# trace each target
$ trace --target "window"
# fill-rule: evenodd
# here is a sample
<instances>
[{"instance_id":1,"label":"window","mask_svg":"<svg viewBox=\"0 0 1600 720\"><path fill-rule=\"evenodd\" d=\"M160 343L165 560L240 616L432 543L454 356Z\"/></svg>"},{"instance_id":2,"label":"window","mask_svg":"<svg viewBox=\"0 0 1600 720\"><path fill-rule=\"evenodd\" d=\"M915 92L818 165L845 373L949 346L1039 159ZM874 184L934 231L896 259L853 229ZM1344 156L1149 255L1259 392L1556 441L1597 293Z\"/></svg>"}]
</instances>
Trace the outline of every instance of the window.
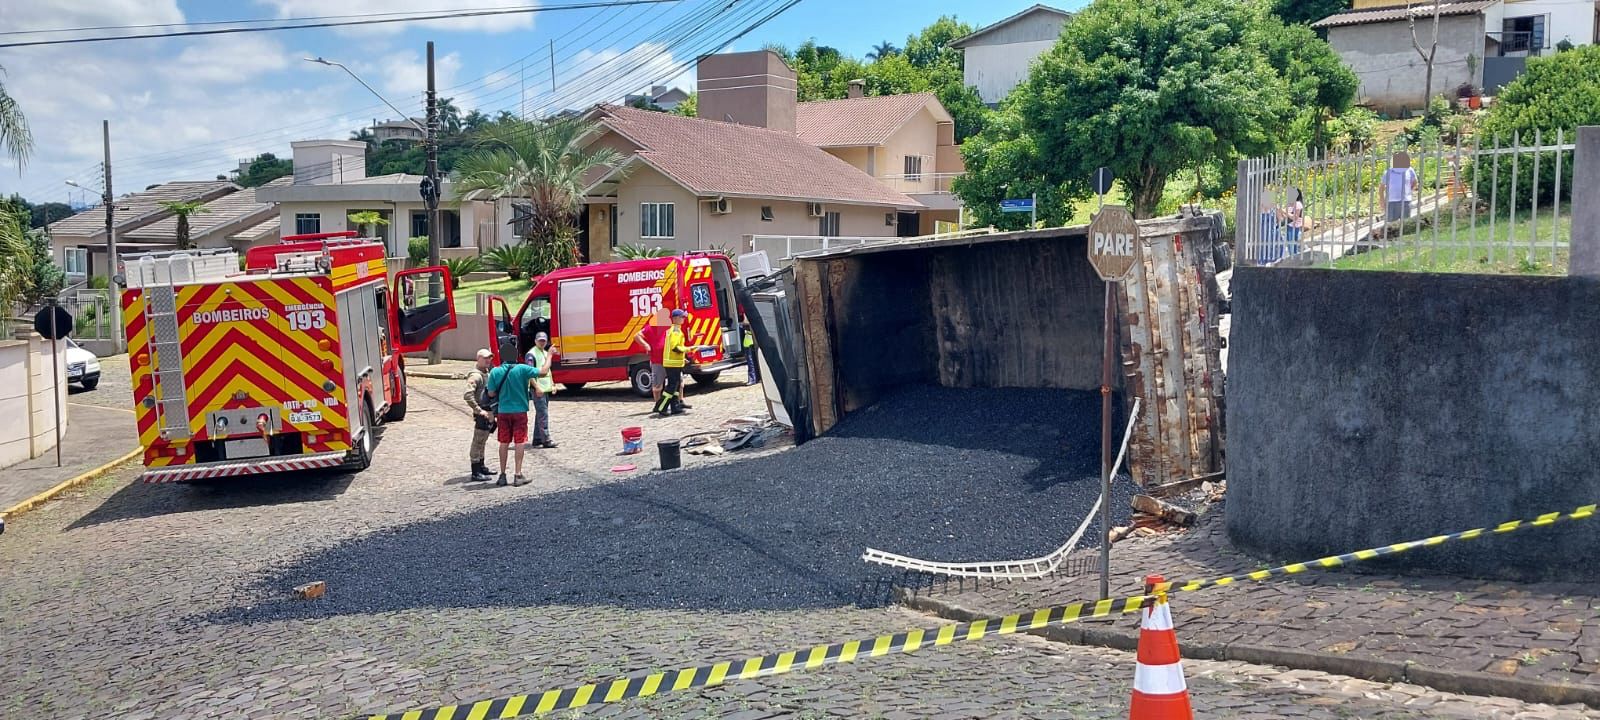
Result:
<instances>
[{"instance_id":1,"label":"window","mask_svg":"<svg viewBox=\"0 0 1600 720\"><path fill-rule=\"evenodd\" d=\"M905 179L909 181L916 182L921 180L922 166L922 156L909 155L904 157L904 171Z\"/></svg>"},{"instance_id":2,"label":"window","mask_svg":"<svg viewBox=\"0 0 1600 720\"><path fill-rule=\"evenodd\" d=\"M897 213L885 213L885 226L896 226L897 222Z\"/></svg>"},{"instance_id":3,"label":"window","mask_svg":"<svg viewBox=\"0 0 1600 720\"><path fill-rule=\"evenodd\" d=\"M410 216L410 233L409 237L425 237L429 236L428 215L425 211L413 211Z\"/></svg>"},{"instance_id":4,"label":"window","mask_svg":"<svg viewBox=\"0 0 1600 720\"><path fill-rule=\"evenodd\" d=\"M75 276L86 275L88 270L88 249L81 247L65 247L64 251L63 264L65 274Z\"/></svg>"},{"instance_id":5,"label":"window","mask_svg":"<svg viewBox=\"0 0 1600 720\"><path fill-rule=\"evenodd\" d=\"M615 250L618 246L618 234L617 230L618 212L618 207L615 203L608 206L607 215L607 223L609 238L609 247Z\"/></svg>"},{"instance_id":6,"label":"window","mask_svg":"<svg viewBox=\"0 0 1600 720\"><path fill-rule=\"evenodd\" d=\"M641 238L674 238L674 203L641 203Z\"/></svg>"},{"instance_id":7,"label":"window","mask_svg":"<svg viewBox=\"0 0 1600 720\"><path fill-rule=\"evenodd\" d=\"M295 230L296 234L313 234L322 232L321 227L321 219L319 213L297 213L295 216Z\"/></svg>"},{"instance_id":8,"label":"window","mask_svg":"<svg viewBox=\"0 0 1600 720\"><path fill-rule=\"evenodd\" d=\"M837 212L825 212L819 220L819 228L818 235L825 237L838 237L840 234L840 214Z\"/></svg>"},{"instance_id":9,"label":"window","mask_svg":"<svg viewBox=\"0 0 1600 720\"><path fill-rule=\"evenodd\" d=\"M764 222L772 222L774 218L773 210L772 206L760 206L760 219Z\"/></svg>"}]
</instances>

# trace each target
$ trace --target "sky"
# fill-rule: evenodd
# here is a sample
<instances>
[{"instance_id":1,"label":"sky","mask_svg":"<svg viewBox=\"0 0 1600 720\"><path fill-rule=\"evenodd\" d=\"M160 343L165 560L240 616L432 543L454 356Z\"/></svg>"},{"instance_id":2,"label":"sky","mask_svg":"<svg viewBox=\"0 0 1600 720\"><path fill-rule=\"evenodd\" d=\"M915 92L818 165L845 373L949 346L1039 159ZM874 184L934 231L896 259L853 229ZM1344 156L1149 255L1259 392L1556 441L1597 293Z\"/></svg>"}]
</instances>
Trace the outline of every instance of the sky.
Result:
<instances>
[{"instance_id":1,"label":"sky","mask_svg":"<svg viewBox=\"0 0 1600 720\"><path fill-rule=\"evenodd\" d=\"M544 12L390 24L0 49L1 81L27 117L35 140L35 151L21 170L8 158L0 159L0 195L21 194L32 202L96 203L102 181L101 120L110 120L114 188L118 195L166 181L210 179L238 168L239 161L266 151L287 158L291 140L349 137L353 130L398 115L339 68L304 61L318 56L343 63L402 111L423 115L424 43L435 41L437 86L463 110L520 112L529 116L621 97L657 83L692 90L694 57L719 50L753 50L773 42L793 47L811 38L859 58L885 39L901 47L906 37L947 13L980 27L1033 5L1025 0L804 0L737 39L733 38L783 4L784 0L680 0L623 7L547 10L584 0L31 0L0 3L0 42L78 37L88 33L18 34L23 31L110 26L185 23L188 30L220 27L195 23L337 16L376 18L385 13L544 6ZM93 33L138 33L156 30L100 30ZM1073 10L1085 0L1056 3ZM93 189L74 189L67 180Z\"/></svg>"}]
</instances>

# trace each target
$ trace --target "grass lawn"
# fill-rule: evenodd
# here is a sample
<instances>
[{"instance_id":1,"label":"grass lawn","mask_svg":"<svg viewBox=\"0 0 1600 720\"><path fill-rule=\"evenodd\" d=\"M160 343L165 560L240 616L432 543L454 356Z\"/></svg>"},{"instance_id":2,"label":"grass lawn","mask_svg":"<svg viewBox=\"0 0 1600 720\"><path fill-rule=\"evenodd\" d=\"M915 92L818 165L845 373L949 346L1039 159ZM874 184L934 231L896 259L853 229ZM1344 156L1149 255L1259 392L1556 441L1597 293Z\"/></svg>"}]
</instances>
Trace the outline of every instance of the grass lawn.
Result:
<instances>
[{"instance_id":1,"label":"grass lawn","mask_svg":"<svg viewBox=\"0 0 1600 720\"><path fill-rule=\"evenodd\" d=\"M1548 208L1541 209L1537 230L1539 236L1533 240L1530 254L1530 239L1535 229L1533 221L1520 214L1514 226L1504 217L1496 217L1492 250L1489 224L1487 217L1478 217L1475 226L1465 218L1456 219L1455 237L1452 242L1449 215L1442 215L1437 241L1431 225L1409 230L1384 248L1342 258L1333 263L1333 267L1343 269L1387 270L1421 272L1448 272L1490 274L1567 275L1571 226L1570 208L1564 204L1555 238L1555 247L1552 253L1552 219Z\"/></svg>"},{"instance_id":2,"label":"grass lawn","mask_svg":"<svg viewBox=\"0 0 1600 720\"><path fill-rule=\"evenodd\" d=\"M481 293L505 297L513 312L520 306L531 286L529 280L525 278L514 280L506 278L492 280L464 283L453 291L455 307L458 314L466 314L475 313L477 309L476 294Z\"/></svg>"}]
</instances>

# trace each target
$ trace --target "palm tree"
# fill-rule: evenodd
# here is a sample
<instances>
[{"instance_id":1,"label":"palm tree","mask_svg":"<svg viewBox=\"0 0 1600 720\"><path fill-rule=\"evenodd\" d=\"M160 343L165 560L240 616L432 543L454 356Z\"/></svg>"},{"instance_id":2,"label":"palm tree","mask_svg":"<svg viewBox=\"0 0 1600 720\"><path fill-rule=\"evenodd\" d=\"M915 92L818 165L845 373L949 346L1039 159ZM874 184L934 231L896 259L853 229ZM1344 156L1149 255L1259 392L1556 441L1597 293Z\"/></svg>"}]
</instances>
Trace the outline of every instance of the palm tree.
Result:
<instances>
[{"instance_id":1,"label":"palm tree","mask_svg":"<svg viewBox=\"0 0 1600 720\"><path fill-rule=\"evenodd\" d=\"M14 99L7 93L4 83L0 80L0 145L18 165L19 175L33 148L32 138L26 119ZM0 66L0 77L4 77L4 68Z\"/></svg>"},{"instance_id":2,"label":"palm tree","mask_svg":"<svg viewBox=\"0 0 1600 720\"><path fill-rule=\"evenodd\" d=\"M867 53L866 58L870 61L878 61L900 52L901 50L888 41L884 41L873 47L871 52Z\"/></svg>"},{"instance_id":3,"label":"palm tree","mask_svg":"<svg viewBox=\"0 0 1600 720\"><path fill-rule=\"evenodd\" d=\"M437 101L437 111L440 123L440 133L445 134L454 134L459 133L462 127L462 115L457 105L453 102L453 98L442 98Z\"/></svg>"},{"instance_id":4,"label":"palm tree","mask_svg":"<svg viewBox=\"0 0 1600 720\"><path fill-rule=\"evenodd\" d=\"M366 237L378 237L377 226L388 226L389 222L379 211L367 210L348 214L348 222L355 225L362 230Z\"/></svg>"},{"instance_id":5,"label":"palm tree","mask_svg":"<svg viewBox=\"0 0 1600 720\"><path fill-rule=\"evenodd\" d=\"M162 208L174 214L177 218L176 239L176 248L180 250L189 249L191 245L189 217L194 214L210 212L203 201L164 201L160 203Z\"/></svg>"},{"instance_id":6,"label":"palm tree","mask_svg":"<svg viewBox=\"0 0 1600 720\"><path fill-rule=\"evenodd\" d=\"M575 120L532 122L519 120L488 128L473 152L457 162L452 183L460 200L511 198L526 199L531 212L524 237L540 256L531 270L536 275L578 262L576 215L583 206L584 176L592 167L618 167L626 156L610 148L585 147L584 142L596 128L596 124Z\"/></svg>"}]
</instances>

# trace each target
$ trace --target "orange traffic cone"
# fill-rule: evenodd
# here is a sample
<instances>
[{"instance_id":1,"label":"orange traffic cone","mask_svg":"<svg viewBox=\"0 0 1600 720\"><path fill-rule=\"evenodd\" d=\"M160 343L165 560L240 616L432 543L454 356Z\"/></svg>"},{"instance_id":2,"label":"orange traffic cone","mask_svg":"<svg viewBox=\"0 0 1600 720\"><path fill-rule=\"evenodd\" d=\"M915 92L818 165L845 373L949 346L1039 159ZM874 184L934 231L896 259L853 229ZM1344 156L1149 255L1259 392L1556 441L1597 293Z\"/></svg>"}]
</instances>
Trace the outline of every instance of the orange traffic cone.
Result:
<instances>
[{"instance_id":1,"label":"orange traffic cone","mask_svg":"<svg viewBox=\"0 0 1600 720\"><path fill-rule=\"evenodd\" d=\"M1153 604L1144 610L1137 652L1137 660L1129 720L1192 720L1193 714L1182 669L1179 648L1166 593L1159 592ZM1161 576L1148 576L1146 581L1148 587L1165 581Z\"/></svg>"}]
</instances>

